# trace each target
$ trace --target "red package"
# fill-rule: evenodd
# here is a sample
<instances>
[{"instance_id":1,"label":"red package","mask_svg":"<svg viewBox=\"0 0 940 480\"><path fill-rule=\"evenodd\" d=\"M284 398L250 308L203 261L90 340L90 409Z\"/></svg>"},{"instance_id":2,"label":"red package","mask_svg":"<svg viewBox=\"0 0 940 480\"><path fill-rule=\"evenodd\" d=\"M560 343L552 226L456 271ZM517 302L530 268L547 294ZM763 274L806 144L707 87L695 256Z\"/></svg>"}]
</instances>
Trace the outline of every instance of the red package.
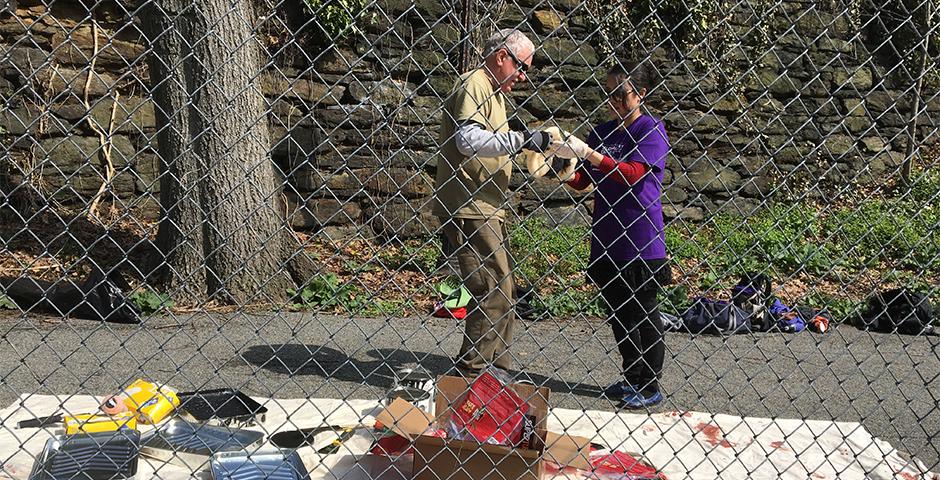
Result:
<instances>
[{"instance_id":1,"label":"red package","mask_svg":"<svg viewBox=\"0 0 940 480\"><path fill-rule=\"evenodd\" d=\"M484 372L476 378L465 395L455 404L452 416L448 424L450 437L465 440L473 439L482 443L505 445L515 445L521 440L524 418L530 406L517 394L489 372Z\"/></svg>"},{"instance_id":2,"label":"red package","mask_svg":"<svg viewBox=\"0 0 940 480\"><path fill-rule=\"evenodd\" d=\"M645 463L624 452L618 451L611 453L591 454L591 462L594 467L593 475L589 478L605 479L609 478L639 480L666 480L665 476L658 472L656 468Z\"/></svg>"}]
</instances>

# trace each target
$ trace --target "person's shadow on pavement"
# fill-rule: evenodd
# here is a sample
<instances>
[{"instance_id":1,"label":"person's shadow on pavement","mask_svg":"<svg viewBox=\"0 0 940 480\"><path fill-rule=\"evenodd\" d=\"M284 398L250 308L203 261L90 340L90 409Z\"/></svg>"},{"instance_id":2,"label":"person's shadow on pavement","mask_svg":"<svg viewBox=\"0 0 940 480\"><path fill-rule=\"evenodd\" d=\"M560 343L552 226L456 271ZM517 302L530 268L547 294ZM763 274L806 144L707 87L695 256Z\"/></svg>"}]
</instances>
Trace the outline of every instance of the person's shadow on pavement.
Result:
<instances>
[{"instance_id":1,"label":"person's shadow on pavement","mask_svg":"<svg viewBox=\"0 0 940 480\"><path fill-rule=\"evenodd\" d=\"M437 354L389 348L367 350L364 354L372 359L366 360L355 359L336 349L320 345L306 344L266 344L251 346L241 353L241 357L250 364L279 374L290 375L311 375L387 389L393 385L394 372L400 369L421 366L434 375L456 375L452 358ZM571 383L526 371L525 376L536 385L549 387L553 392L590 396L597 396L602 391L600 387L577 382Z\"/></svg>"}]
</instances>

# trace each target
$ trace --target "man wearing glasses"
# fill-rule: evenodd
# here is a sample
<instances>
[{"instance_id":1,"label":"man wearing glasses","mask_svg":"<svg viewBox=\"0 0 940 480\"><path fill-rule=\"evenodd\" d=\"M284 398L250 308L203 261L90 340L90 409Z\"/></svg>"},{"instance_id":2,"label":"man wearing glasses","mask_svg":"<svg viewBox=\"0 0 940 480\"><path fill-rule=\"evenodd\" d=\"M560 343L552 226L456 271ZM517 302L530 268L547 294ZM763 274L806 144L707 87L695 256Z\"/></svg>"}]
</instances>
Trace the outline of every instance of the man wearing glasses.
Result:
<instances>
[{"instance_id":1,"label":"man wearing glasses","mask_svg":"<svg viewBox=\"0 0 940 480\"><path fill-rule=\"evenodd\" d=\"M526 81L534 52L534 45L523 33L514 29L505 29L496 32L485 42L483 67L461 75L445 102L440 135L442 159L437 168L434 211L443 225L445 253L456 255L463 283L472 294L463 341L455 367L465 376L474 376L491 364L508 371L513 366L508 350L515 321L514 306L514 282L506 232L504 206L509 203L509 183L512 167L510 157L524 149L546 153L551 147L551 136L548 132L533 130L513 131L508 127L505 97L517 83Z\"/></svg>"}]
</instances>

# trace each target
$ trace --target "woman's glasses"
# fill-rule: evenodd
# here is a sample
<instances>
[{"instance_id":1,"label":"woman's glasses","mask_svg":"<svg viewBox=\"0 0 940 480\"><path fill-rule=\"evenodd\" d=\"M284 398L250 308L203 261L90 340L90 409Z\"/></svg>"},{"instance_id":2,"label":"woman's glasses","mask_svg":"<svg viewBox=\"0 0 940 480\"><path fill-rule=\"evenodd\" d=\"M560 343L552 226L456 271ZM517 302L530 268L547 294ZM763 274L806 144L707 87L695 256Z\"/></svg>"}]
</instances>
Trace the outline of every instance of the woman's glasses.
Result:
<instances>
[{"instance_id":1,"label":"woman's glasses","mask_svg":"<svg viewBox=\"0 0 940 480\"><path fill-rule=\"evenodd\" d=\"M620 101L625 100L631 93L635 93L633 89L631 89L624 91L619 88L611 91L604 89L604 93L608 101L616 100Z\"/></svg>"}]
</instances>

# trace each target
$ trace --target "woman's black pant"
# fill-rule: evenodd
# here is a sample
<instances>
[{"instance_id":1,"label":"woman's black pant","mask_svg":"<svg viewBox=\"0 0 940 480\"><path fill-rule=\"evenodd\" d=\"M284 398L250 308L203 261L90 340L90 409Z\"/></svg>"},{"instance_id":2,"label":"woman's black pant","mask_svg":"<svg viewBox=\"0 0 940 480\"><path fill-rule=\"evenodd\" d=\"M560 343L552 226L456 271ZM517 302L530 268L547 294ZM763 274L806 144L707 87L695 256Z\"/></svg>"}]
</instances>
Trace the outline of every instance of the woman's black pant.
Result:
<instances>
[{"instance_id":1,"label":"woman's black pant","mask_svg":"<svg viewBox=\"0 0 940 480\"><path fill-rule=\"evenodd\" d=\"M663 261L632 262L624 266L618 266L610 262L601 262L591 268L590 276L600 289L602 296L611 311L608 320L612 328L622 360L622 370L625 380L644 393L650 394L659 389L659 381L664 363L665 347L663 336L664 329L658 306L657 295L662 285L669 282L668 265Z\"/></svg>"}]
</instances>

